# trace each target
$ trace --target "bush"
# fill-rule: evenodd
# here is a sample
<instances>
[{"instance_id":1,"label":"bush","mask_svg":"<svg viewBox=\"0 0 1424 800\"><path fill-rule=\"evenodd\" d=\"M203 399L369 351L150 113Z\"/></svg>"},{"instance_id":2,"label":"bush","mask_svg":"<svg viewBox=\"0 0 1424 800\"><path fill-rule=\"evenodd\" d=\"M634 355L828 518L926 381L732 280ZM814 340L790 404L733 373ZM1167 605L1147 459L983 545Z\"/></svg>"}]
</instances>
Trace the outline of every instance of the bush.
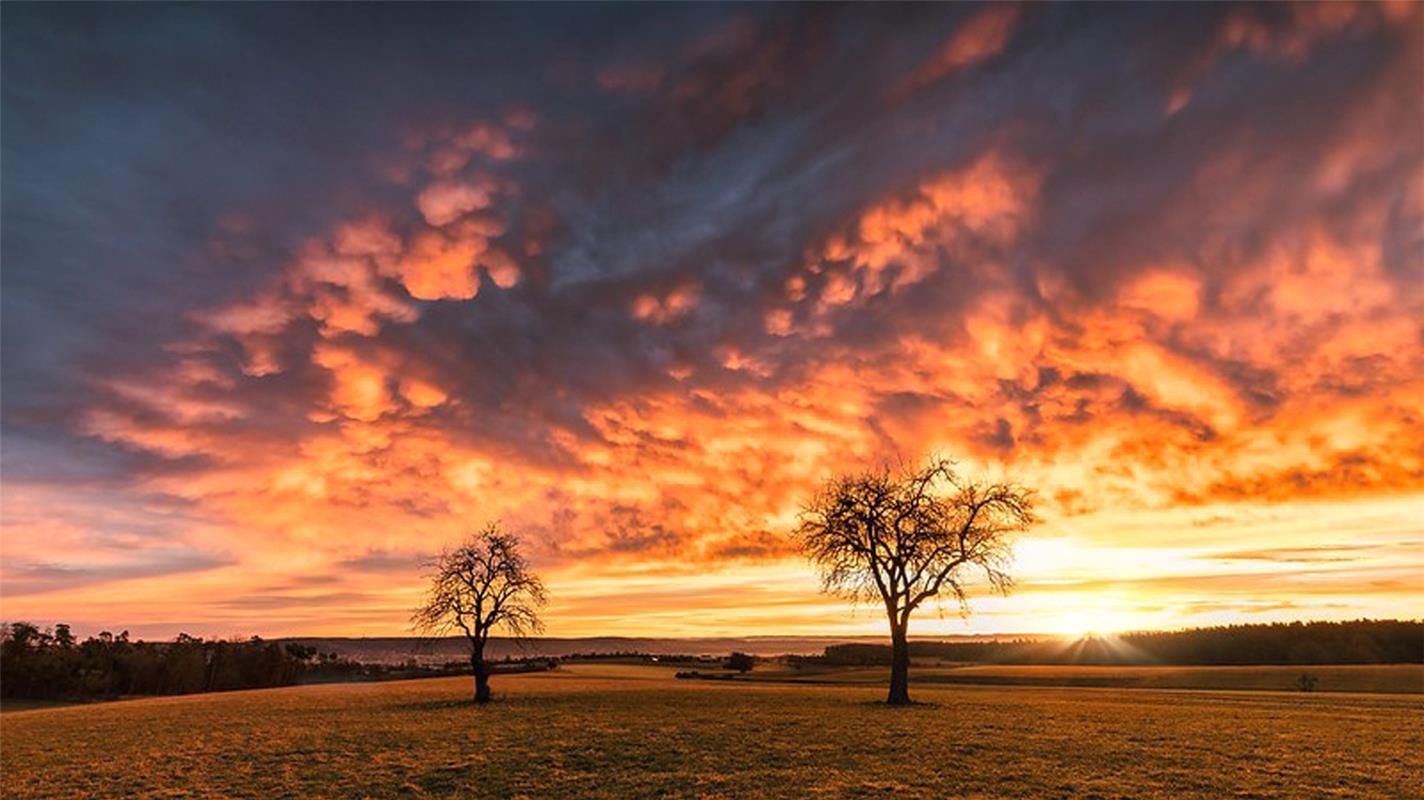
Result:
<instances>
[{"instance_id":1,"label":"bush","mask_svg":"<svg viewBox=\"0 0 1424 800\"><path fill-rule=\"evenodd\" d=\"M728 658L725 664L725 668L744 674L752 670L756 664L756 657L747 653L737 652L733 652Z\"/></svg>"}]
</instances>

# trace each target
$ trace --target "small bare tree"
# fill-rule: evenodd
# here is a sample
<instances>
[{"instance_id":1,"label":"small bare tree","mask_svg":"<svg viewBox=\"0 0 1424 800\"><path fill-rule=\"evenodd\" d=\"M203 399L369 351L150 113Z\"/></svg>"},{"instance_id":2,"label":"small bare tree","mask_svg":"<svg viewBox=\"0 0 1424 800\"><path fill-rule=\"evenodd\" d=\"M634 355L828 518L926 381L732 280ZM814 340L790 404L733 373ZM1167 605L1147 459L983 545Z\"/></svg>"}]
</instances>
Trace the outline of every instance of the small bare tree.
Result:
<instances>
[{"instance_id":1,"label":"small bare tree","mask_svg":"<svg viewBox=\"0 0 1424 800\"><path fill-rule=\"evenodd\" d=\"M456 548L444 551L430 563L432 584L425 601L413 614L412 621L418 631L431 635L445 635L457 629L469 640L475 684L474 702L485 703L490 699L489 668L483 656L491 632L497 626L518 639L543 630L538 611L547 602L545 589L521 552L519 538L500 529L498 523L492 523Z\"/></svg>"},{"instance_id":2,"label":"small bare tree","mask_svg":"<svg viewBox=\"0 0 1424 800\"><path fill-rule=\"evenodd\" d=\"M1015 484L974 481L958 475L949 460L934 459L919 467L887 467L832 479L801 511L797 533L804 552L819 569L824 590L856 600L883 602L892 636L892 667L888 704L908 705L908 626L910 614L931 598L953 596L967 612L966 568L978 567L994 590L1006 592L1013 582L1007 571L1012 559L1010 533L1025 530L1033 521L1032 492Z\"/></svg>"}]
</instances>

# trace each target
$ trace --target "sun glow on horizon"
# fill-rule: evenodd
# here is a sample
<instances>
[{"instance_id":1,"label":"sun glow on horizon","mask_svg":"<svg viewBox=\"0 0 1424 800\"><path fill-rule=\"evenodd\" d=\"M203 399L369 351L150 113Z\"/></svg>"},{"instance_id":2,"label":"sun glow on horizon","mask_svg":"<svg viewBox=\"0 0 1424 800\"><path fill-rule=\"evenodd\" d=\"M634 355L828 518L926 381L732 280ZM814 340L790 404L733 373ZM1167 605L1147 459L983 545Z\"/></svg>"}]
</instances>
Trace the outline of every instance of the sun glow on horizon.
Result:
<instances>
[{"instance_id":1,"label":"sun glow on horizon","mask_svg":"<svg viewBox=\"0 0 1424 800\"><path fill-rule=\"evenodd\" d=\"M1098 606L1084 606L1061 612L1055 617L1049 632L1077 639L1108 637L1135 629L1140 629L1144 627L1135 615L1123 610Z\"/></svg>"}]
</instances>

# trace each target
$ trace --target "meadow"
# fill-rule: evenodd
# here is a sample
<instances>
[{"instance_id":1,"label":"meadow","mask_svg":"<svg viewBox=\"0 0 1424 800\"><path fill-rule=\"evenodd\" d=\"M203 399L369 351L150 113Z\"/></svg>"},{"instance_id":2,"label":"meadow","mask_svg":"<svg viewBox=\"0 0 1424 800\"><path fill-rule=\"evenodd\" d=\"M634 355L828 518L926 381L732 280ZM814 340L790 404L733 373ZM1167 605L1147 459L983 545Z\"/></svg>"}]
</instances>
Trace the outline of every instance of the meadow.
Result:
<instances>
[{"instance_id":1,"label":"meadow","mask_svg":"<svg viewBox=\"0 0 1424 800\"><path fill-rule=\"evenodd\" d=\"M686 681L660 666L581 663L545 673L501 676L494 683L496 702L479 709L469 703L469 678L293 687L6 712L0 716L0 786L5 797L592 797L1162 797L1419 797L1424 789L1424 698L1419 695L961 685L919 681L912 684L917 706L896 709L882 706L883 686L867 683L815 684L768 681Z\"/></svg>"}]
</instances>

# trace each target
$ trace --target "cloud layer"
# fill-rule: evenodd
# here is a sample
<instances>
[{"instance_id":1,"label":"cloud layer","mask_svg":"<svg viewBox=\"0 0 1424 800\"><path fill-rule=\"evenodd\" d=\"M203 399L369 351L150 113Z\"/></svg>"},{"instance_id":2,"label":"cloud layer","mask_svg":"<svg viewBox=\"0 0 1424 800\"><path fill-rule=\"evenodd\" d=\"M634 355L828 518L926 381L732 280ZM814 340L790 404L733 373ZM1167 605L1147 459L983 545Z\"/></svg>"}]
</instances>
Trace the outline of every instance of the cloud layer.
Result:
<instances>
[{"instance_id":1,"label":"cloud layer","mask_svg":"<svg viewBox=\"0 0 1424 800\"><path fill-rule=\"evenodd\" d=\"M1045 630L1115 613L1123 625L1176 625L1239 619L1407 614L1424 597L1408 579L1424 566L1424 107L1424 19L1417 4L1287 6L559 9L390 8L24 8L5 12L3 614L222 632L398 632L420 584L417 559L494 517L528 534L554 595L553 633L817 632L875 625L822 598L785 537L805 493L834 471L938 451L976 472L1009 472L1040 489L1046 520L1021 546L1019 594L983 602L977 630Z\"/></svg>"}]
</instances>

